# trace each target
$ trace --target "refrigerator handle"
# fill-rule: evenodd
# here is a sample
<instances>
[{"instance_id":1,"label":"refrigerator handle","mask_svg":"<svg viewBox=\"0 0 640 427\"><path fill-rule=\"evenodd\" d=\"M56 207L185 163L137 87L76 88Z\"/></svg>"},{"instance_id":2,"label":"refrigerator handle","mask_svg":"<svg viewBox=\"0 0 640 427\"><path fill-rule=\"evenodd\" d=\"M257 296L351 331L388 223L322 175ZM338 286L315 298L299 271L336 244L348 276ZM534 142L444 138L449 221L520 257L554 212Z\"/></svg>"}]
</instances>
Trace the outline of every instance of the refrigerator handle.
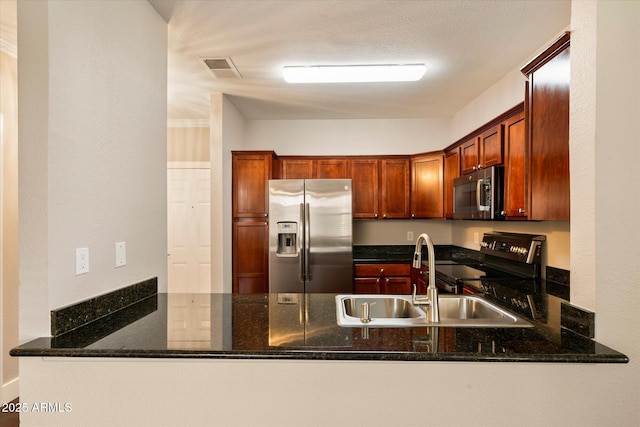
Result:
<instances>
[{"instance_id":1,"label":"refrigerator handle","mask_svg":"<svg viewBox=\"0 0 640 427\"><path fill-rule=\"evenodd\" d=\"M300 282L305 282L305 259L306 255L305 236L305 228L304 224L305 214L305 208L303 203L300 203L299 207L300 211L300 215L299 217L303 224L299 225L299 229L300 235L298 239L299 251L299 278Z\"/></svg>"},{"instance_id":2,"label":"refrigerator handle","mask_svg":"<svg viewBox=\"0 0 640 427\"><path fill-rule=\"evenodd\" d=\"M309 203L306 203L304 209L304 224L305 228L304 235L304 243L305 247L304 260L304 266L305 278L307 282L312 280L310 268L310 246L311 248L310 239L310 220L309 222L310 214L310 207Z\"/></svg>"}]
</instances>

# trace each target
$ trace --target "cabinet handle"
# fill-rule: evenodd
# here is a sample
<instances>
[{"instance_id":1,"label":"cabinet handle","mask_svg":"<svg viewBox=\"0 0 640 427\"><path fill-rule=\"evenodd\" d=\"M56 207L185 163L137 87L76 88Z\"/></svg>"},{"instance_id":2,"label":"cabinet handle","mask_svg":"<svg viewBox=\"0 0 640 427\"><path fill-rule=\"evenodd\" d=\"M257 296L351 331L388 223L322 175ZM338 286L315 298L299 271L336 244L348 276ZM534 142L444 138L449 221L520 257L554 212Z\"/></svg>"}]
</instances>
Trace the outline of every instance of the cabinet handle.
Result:
<instances>
[{"instance_id":1,"label":"cabinet handle","mask_svg":"<svg viewBox=\"0 0 640 427\"><path fill-rule=\"evenodd\" d=\"M478 170L477 169L477 166L473 166L472 169L474 171Z\"/></svg>"},{"instance_id":2,"label":"cabinet handle","mask_svg":"<svg viewBox=\"0 0 640 427\"><path fill-rule=\"evenodd\" d=\"M523 214L525 213L525 210L523 208L519 208L518 213Z\"/></svg>"},{"instance_id":3,"label":"cabinet handle","mask_svg":"<svg viewBox=\"0 0 640 427\"><path fill-rule=\"evenodd\" d=\"M479 164L478 167L478 169L482 169L484 166L481 164Z\"/></svg>"},{"instance_id":4,"label":"cabinet handle","mask_svg":"<svg viewBox=\"0 0 640 427\"><path fill-rule=\"evenodd\" d=\"M384 273L384 268L381 268L380 270L380 274L383 275Z\"/></svg>"},{"instance_id":5,"label":"cabinet handle","mask_svg":"<svg viewBox=\"0 0 640 427\"><path fill-rule=\"evenodd\" d=\"M412 218L415 218L415 214L413 212L411 215Z\"/></svg>"},{"instance_id":6,"label":"cabinet handle","mask_svg":"<svg viewBox=\"0 0 640 427\"><path fill-rule=\"evenodd\" d=\"M378 218L378 214L376 212L374 215L374 218Z\"/></svg>"},{"instance_id":7,"label":"cabinet handle","mask_svg":"<svg viewBox=\"0 0 640 427\"><path fill-rule=\"evenodd\" d=\"M387 217L387 216L386 212L384 215L383 213L383 219Z\"/></svg>"}]
</instances>

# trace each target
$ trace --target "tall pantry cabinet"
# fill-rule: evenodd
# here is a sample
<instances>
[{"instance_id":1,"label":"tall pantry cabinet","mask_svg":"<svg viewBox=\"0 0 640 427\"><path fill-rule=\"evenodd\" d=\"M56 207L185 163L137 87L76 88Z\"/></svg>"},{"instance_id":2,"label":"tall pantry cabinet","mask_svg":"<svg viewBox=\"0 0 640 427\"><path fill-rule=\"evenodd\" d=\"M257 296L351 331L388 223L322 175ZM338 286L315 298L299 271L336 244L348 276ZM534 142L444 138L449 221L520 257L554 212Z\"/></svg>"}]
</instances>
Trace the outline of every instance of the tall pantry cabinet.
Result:
<instances>
[{"instance_id":1,"label":"tall pantry cabinet","mask_svg":"<svg viewBox=\"0 0 640 427\"><path fill-rule=\"evenodd\" d=\"M258 151L250 152L232 152L232 208L233 222L232 226L233 252L233 293L268 293L268 217L269 213L268 192L268 180L274 178L279 178L280 170L280 163L273 152L267 151Z\"/></svg>"}]
</instances>

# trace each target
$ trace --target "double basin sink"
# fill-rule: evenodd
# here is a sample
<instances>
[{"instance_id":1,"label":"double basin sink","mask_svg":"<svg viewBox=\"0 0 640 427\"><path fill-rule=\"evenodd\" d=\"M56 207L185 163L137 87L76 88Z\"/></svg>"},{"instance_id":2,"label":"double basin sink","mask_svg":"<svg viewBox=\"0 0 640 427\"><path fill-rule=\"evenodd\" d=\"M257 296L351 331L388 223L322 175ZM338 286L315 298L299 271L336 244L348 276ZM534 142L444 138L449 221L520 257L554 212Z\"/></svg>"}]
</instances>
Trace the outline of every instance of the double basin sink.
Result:
<instances>
[{"instance_id":1,"label":"double basin sink","mask_svg":"<svg viewBox=\"0 0 640 427\"><path fill-rule=\"evenodd\" d=\"M337 295L336 300L337 321L340 326L347 327L485 327L489 328L504 327L532 327L530 323L522 318L507 311L480 296L474 295L438 295L440 322L428 322L430 306L417 306L412 303L412 297L407 295Z\"/></svg>"}]
</instances>

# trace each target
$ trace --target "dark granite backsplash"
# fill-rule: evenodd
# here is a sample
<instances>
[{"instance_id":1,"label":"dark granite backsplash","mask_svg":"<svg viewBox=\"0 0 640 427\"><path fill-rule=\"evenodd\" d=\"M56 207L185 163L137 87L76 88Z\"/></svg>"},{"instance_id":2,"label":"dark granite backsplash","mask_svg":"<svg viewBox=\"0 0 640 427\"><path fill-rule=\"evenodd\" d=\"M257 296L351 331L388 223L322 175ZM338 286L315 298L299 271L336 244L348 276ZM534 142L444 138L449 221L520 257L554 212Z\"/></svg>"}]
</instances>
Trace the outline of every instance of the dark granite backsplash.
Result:
<instances>
[{"instance_id":1,"label":"dark granite backsplash","mask_svg":"<svg viewBox=\"0 0 640 427\"><path fill-rule=\"evenodd\" d=\"M353 245L353 258L355 262L411 262L415 249L415 245ZM449 245L434 245L436 260L463 260L474 259L479 256L479 252L460 247ZM423 261L427 260L427 249L425 244L422 248Z\"/></svg>"},{"instance_id":2,"label":"dark granite backsplash","mask_svg":"<svg viewBox=\"0 0 640 427\"><path fill-rule=\"evenodd\" d=\"M95 321L134 304L144 299L157 294L157 276L106 294L102 295L51 311L51 335L55 337L63 334Z\"/></svg>"},{"instance_id":3,"label":"dark granite backsplash","mask_svg":"<svg viewBox=\"0 0 640 427\"><path fill-rule=\"evenodd\" d=\"M569 287L570 285L570 271L549 266L547 266L545 272L546 270L546 278L547 282L551 282Z\"/></svg>"}]
</instances>

